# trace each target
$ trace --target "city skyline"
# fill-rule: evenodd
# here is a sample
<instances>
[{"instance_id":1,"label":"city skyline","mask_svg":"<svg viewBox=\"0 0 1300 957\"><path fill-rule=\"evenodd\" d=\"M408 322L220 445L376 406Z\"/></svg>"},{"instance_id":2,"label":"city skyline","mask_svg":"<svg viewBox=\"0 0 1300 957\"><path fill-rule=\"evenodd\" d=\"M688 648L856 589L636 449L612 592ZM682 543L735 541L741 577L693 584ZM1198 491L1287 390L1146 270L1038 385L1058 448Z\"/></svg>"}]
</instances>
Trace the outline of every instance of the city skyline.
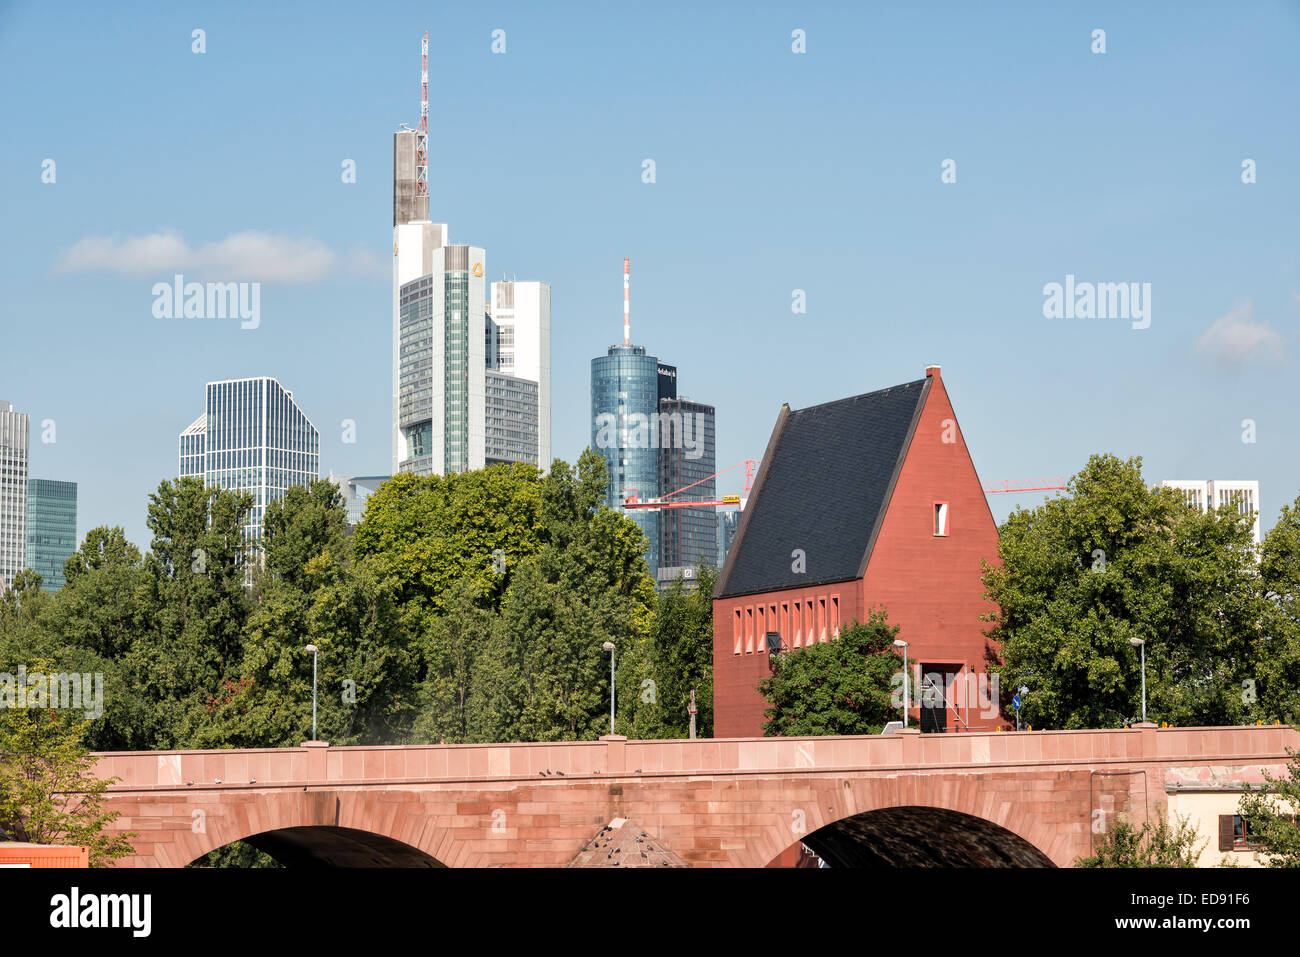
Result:
<instances>
[{"instance_id":1,"label":"city skyline","mask_svg":"<svg viewBox=\"0 0 1300 957\"><path fill-rule=\"evenodd\" d=\"M609 44L609 24L550 17L522 6L449 12L429 39L437 75L473 77L467 96L430 95L430 195L454 242L485 245L517 274L548 277L556 310L552 346L554 455L572 461L589 441L586 362L609 345L618 317L617 258L638 260L638 342L681 365L727 427L718 436L718 466L758 457L780 403L803 407L905 377L919 363L942 363L984 481L1076 473L1094 451L1143 456L1146 479L1198 474L1259 481L1263 530L1300 491L1300 455L1291 431L1289 388L1300 308L1300 252L1287 211L1298 207L1295 79L1276 71L1300 31L1295 10L1279 4L1226 13L1192 9L1176 23L1113 4L1077 13L1033 10L1012 26L957 9L920 27L893 13L760 8L744 21L702 10L685 35L676 20L637 22L639 45ZM6 324L12 355L43 357L57 338L64 375L54 379L42 359L6 365L3 395L31 415L37 471L79 483L78 538L95 525L121 525L144 548L146 498L173 470L176 421L156 400L226 376L272 375L288 383L320 424L322 466L339 474L383 473L391 427L384 339L392 128L418 118L418 45L426 14L415 7L362 19L344 45L320 13L250 26L249 11L166 12L125 32L89 5L77 15L114 43L87 55L117 106L110 118L77 115L78 84L56 75L10 107L15 149L0 158L11 219L0 286L12 315L44 316L41 322ZM150 289L178 274L203 282L262 282L260 323L156 317ZM1137 284L1148 320L1047 318L1045 286ZM0 60L13 85L59 48L59 28L20 4L0 15ZM307 60L329 56L350 67L307 98L292 84ZM547 129L548 152L474 149L471 143L498 142L504 110L522 139ZM136 157L162 136L190 161ZM997 519L1043 494L991 497ZM155 437L125 456L113 438L126 432ZM162 71L169 83L144 102L132 92ZM207 104L204 125L179 122L197 96ZM107 360L115 371L112 401L96 400ZM492 54L490 32L500 25L509 37L505 55ZM630 80L615 90L598 79L616 65ZM1107 52L1089 50L1094 28L1107 29ZM677 56L672 72L654 61L667 43ZM792 30L807 30L807 53L791 51ZM205 29L206 53L191 52L193 29ZM78 147L89 135L99 146L91 162ZM41 181L46 158L58 164L54 182ZM903 53L922 50L920 73ZM579 44L583 58L552 55Z\"/></svg>"}]
</instances>

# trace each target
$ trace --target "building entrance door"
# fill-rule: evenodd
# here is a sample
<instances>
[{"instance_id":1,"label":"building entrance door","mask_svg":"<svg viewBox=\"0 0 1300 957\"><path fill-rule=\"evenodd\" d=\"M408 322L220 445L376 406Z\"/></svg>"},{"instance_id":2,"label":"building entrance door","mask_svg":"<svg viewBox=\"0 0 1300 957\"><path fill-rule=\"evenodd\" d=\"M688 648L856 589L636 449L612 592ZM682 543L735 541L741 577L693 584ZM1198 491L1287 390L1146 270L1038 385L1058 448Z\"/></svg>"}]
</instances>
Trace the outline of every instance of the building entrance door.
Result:
<instances>
[{"instance_id":1,"label":"building entrance door","mask_svg":"<svg viewBox=\"0 0 1300 957\"><path fill-rule=\"evenodd\" d=\"M923 733L934 732L941 733L946 731L950 708L953 704L953 690L961 669L959 665L943 664L922 664L921 670L920 717L920 729Z\"/></svg>"}]
</instances>

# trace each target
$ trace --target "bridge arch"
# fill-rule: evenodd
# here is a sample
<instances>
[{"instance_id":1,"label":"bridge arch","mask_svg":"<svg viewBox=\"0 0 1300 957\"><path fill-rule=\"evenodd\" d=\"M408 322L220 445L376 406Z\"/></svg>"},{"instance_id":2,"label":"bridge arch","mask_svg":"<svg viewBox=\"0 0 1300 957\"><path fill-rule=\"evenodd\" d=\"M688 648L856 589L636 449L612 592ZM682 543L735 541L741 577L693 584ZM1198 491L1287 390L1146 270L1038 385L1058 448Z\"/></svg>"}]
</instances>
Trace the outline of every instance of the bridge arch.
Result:
<instances>
[{"instance_id":1,"label":"bridge arch","mask_svg":"<svg viewBox=\"0 0 1300 957\"><path fill-rule=\"evenodd\" d=\"M1054 867L1054 862L1035 846L1010 830L981 817L937 807L912 805L872 810L835 821L806 836L802 841L829 865L836 868L909 867Z\"/></svg>"},{"instance_id":2,"label":"bridge arch","mask_svg":"<svg viewBox=\"0 0 1300 957\"><path fill-rule=\"evenodd\" d=\"M282 828L245 837L244 842L269 855L285 867L303 869L358 867L416 867L443 868L444 864L420 849L370 831L321 825Z\"/></svg>"},{"instance_id":3,"label":"bridge arch","mask_svg":"<svg viewBox=\"0 0 1300 957\"><path fill-rule=\"evenodd\" d=\"M137 831L136 845L154 864L166 867L182 867L235 841L245 841L289 867L444 867L454 858L463 857L462 841L422 813L418 793L390 792L382 799L352 790L284 790L186 795L186 804L173 808L171 841L157 842L146 849L137 846L149 838Z\"/></svg>"},{"instance_id":4,"label":"bridge arch","mask_svg":"<svg viewBox=\"0 0 1300 957\"><path fill-rule=\"evenodd\" d=\"M1088 840L1087 775L1079 782L1068 772L1061 775L1049 774L1052 790L1038 789L1019 775L995 774L984 775L930 774L914 776L861 776L815 780L782 789L780 810L769 819L766 839L736 851L732 863L761 867L773 862L788 848L804 842L834 867L934 866L1009 867L1068 866Z\"/></svg>"}]
</instances>

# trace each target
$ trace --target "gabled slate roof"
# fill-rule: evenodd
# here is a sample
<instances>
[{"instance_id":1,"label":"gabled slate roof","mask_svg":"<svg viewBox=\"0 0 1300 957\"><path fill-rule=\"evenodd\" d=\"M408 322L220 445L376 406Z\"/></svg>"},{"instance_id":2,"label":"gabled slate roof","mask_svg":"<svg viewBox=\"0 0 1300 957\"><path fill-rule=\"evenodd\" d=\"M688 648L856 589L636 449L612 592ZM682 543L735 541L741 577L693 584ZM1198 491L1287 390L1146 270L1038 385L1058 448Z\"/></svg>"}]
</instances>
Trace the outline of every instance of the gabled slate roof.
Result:
<instances>
[{"instance_id":1,"label":"gabled slate roof","mask_svg":"<svg viewBox=\"0 0 1300 957\"><path fill-rule=\"evenodd\" d=\"M926 395L928 379L920 380L796 411L783 407L714 595L719 598L851 580L860 575L884 514L896 472L900 468ZM804 574L794 571L792 552L801 548L807 558Z\"/></svg>"}]
</instances>

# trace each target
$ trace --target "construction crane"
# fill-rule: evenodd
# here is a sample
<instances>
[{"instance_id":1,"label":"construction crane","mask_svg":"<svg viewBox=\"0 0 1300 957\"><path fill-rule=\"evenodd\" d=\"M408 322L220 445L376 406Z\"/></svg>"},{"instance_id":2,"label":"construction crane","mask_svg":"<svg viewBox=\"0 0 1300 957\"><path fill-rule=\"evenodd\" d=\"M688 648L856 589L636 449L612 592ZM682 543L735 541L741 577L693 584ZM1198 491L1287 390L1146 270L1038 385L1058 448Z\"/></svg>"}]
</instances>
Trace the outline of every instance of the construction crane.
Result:
<instances>
[{"instance_id":1,"label":"construction crane","mask_svg":"<svg viewBox=\"0 0 1300 957\"><path fill-rule=\"evenodd\" d=\"M624 490L623 508L634 509L689 508L731 506L739 506L742 510L751 490L756 466L760 460L747 459L728 468L715 473L689 485L659 497L642 502L639 498L637 488L628 488ZM743 495L724 495L721 499L704 501L667 501L671 498L694 487L742 466L746 466L746 479Z\"/></svg>"},{"instance_id":2,"label":"construction crane","mask_svg":"<svg viewBox=\"0 0 1300 957\"><path fill-rule=\"evenodd\" d=\"M748 459L682 488L653 499L641 501L636 488L625 489L624 507L631 509L647 509L740 506L742 510L751 490L758 460ZM671 501L672 498L693 487L739 467L746 465L746 481L743 495L724 495L721 499L702 501ZM997 480L983 484L983 491L987 494L1065 490L1067 486L1065 477L1053 477L1018 480Z\"/></svg>"},{"instance_id":3,"label":"construction crane","mask_svg":"<svg viewBox=\"0 0 1300 957\"><path fill-rule=\"evenodd\" d=\"M1060 477L1020 480L1002 480L983 484L983 491L988 494L1058 490L1063 490L1067 488L1065 478Z\"/></svg>"}]
</instances>

